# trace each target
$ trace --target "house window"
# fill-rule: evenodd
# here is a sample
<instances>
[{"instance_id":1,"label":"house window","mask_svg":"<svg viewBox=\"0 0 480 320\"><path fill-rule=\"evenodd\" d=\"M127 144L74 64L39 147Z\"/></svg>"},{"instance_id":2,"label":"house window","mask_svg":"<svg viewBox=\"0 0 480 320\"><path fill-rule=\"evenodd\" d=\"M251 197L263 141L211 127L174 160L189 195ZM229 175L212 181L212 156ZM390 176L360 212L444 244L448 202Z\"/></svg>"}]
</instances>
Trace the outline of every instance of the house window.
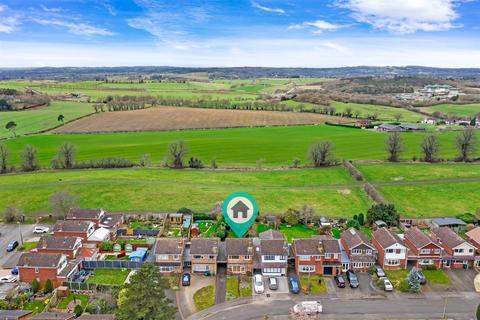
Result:
<instances>
[{"instance_id":1,"label":"house window","mask_svg":"<svg viewBox=\"0 0 480 320\"><path fill-rule=\"evenodd\" d=\"M234 265L236 266L231 266L230 269L232 273L244 273L245 271L245 267L243 266Z\"/></svg>"},{"instance_id":2,"label":"house window","mask_svg":"<svg viewBox=\"0 0 480 320\"><path fill-rule=\"evenodd\" d=\"M194 255L193 258L196 259L200 259L203 257L200 255Z\"/></svg>"},{"instance_id":3,"label":"house window","mask_svg":"<svg viewBox=\"0 0 480 320\"><path fill-rule=\"evenodd\" d=\"M361 262L354 262L353 264L353 268L363 268L363 263Z\"/></svg>"},{"instance_id":4,"label":"house window","mask_svg":"<svg viewBox=\"0 0 480 320\"><path fill-rule=\"evenodd\" d=\"M351 254L358 255L362 253L362 250L358 249L353 249L351 252L353 253Z\"/></svg>"},{"instance_id":5,"label":"house window","mask_svg":"<svg viewBox=\"0 0 480 320\"><path fill-rule=\"evenodd\" d=\"M440 254L441 252L441 250L439 249L434 249L434 253L436 254Z\"/></svg>"},{"instance_id":6,"label":"house window","mask_svg":"<svg viewBox=\"0 0 480 320\"><path fill-rule=\"evenodd\" d=\"M265 255L264 258L264 260L272 261L275 260L275 256L273 255Z\"/></svg>"},{"instance_id":7,"label":"house window","mask_svg":"<svg viewBox=\"0 0 480 320\"><path fill-rule=\"evenodd\" d=\"M235 259L235 260L239 259L239 256L237 255L236 256L232 256L228 257L231 259Z\"/></svg>"},{"instance_id":8,"label":"house window","mask_svg":"<svg viewBox=\"0 0 480 320\"><path fill-rule=\"evenodd\" d=\"M209 271L209 265L201 264L199 265L194 265L193 267L193 271L196 272L204 272Z\"/></svg>"},{"instance_id":9,"label":"house window","mask_svg":"<svg viewBox=\"0 0 480 320\"><path fill-rule=\"evenodd\" d=\"M386 265L391 266L396 266L400 265L400 260L396 259L392 259L390 260L386 260Z\"/></svg>"},{"instance_id":10,"label":"house window","mask_svg":"<svg viewBox=\"0 0 480 320\"><path fill-rule=\"evenodd\" d=\"M164 273L171 272L175 269L171 266L160 266L159 268L160 272Z\"/></svg>"},{"instance_id":11,"label":"house window","mask_svg":"<svg viewBox=\"0 0 480 320\"><path fill-rule=\"evenodd\" d=\"M35 268L35 273L39 273L39 268Z\"/></svg>"},{"instance_id":12,"label":"house window","mask_svg":"<svg viewBox=\"0 0 480 320\"><path fill-rule=\"evenodd\" d=\"M457 253L463 253L464 251L465 250L461 248L459 249L454 249L454 252Z\"/></svg>"},{"instance_id":13,"label":"house window","mask_svg":"<svg viewBox=\"0 0 480 320\"><path fill-rule=\"evenodd\" d=\"M419 263L421 265L432 265L433 263L433 261L428 259L423 259L425 260L420 260Z\"/></svg>"},{"instance_id":14,"label":"house window","mask_svg":"<svg viewBox=\"0 0 480 320\"><path fill-rule=\"evenodd\" d=\"M299 258L299 260L304 260L302 261L308 260L306 261L310 260L311 256L305 255L300 255Z\"/></svg>"},{"instance_id":15,"label":"house window","mask_svg":"<svg viewBox=\"0 0 480 320\"><path fill-rule=\"evenodd\" d=\"M286 260L286 256L279 256L279 258L277 258L281 261L285 261Z\"/></svg>"},{"instance_id":16,"label":"house window","mask_svg":"<svg viewBox=\"0 0 480 320\"><path fill-rule=\"evenodd\" d=\"M328 253L326 253L325 256L326 259L331 259L332 258L332 254Z\"/></svg>"},{"instance_id":17,"label":"house window","mask_svg":"<svg viewBox=\"0 0 480 320\"><path fill-rule=\"evenodd\" d=\"M430 254L430 249L421 249L420 253L423 254Z\"/></svg>"},{"instance_id":18,"label":"house window","mask_svg":"<svg viewBox=\"0 0 480 320\"><path fill-rule=\"evenodd\" d=\"M168 255L163 254L159 254L161 255L158 255L158 260L168 260Z\"/></svg>"},{"instance_id":19,"label":"house window","mask_svg":"<svg viewBox=\"0 0 480 320\"><path fill-rule=\"evenodd\" d=\"M368 249L367 248L366 253L367 255L371 255L373 253L372 250Z\"/></svg>"},{"instance_id":20,"label":"house window","mask_svg":"<svg viewBox=\"0 0 480 320\"><path fill-rule=\"evenodd\" d=\"M389 253L393 253L394 251L394 249L387 249L386 252Z\"/></svg>"},{"instance_id":21,"label":"house window","mask_svg":"<svg viewBox=\"0 0 480 320\"><path fill-rule=\"evenodd\" d=\"M210 259L215 259L215 256L211 255L207 257Z\"/></svg>"},{"instance_id":22,"label":"house window","mask_svg":"<svg viewBox=\"0 0 480 320\"><path fill-rule=\"evenodd\" d=\"M473 249L469 249L469 253L473 253L475 251Z\"/></svg>"},{"instance_id":23,"label":"house window","mask_svg":"<svg viewBox=\"0 0 480 320\"><path fill-rule=\"evenodd\" d=\"M402 249L396 249L396 254L401 254L402 253Z\"/></svg>"},{"instance_id":24,"label":"house window","mask_svg":"<svg viewBox=\"0 0 480 320\"><path fill-rule=\"evenodd\" d=\"M251 256L250 255L246 255L245 254L244 259L249 260L251 259Z\"/></svg>"},{"instance_id":25,"label":"house window","mask_svg":"<svg viewBox=\"0 0 480 320\"><path fill-rule=\"evenodd\" d=\"M174 260L179 260L180 256L178 255L173 255Z\"/></svg>"},{"instance_id":26,"label":"house window","mask_svg":"<svg viewBox=\"0 0 480 320\"><path fill-rule=\"evenodd\" d=\"M280 268L263 268L262 271L264 273L273 273L280 274L282 273L282 269Z\"/></svg>"},{"instance_id":27,"label":"house window","mask_svg":"<svg viewBox=\"0 0 480 320\"><path fill-rule=\"evenodd\" d=\"M302 272L315 272L315 266L307 265L300 265L299 267L299 271Z\"/></svg>"}]
</instances>

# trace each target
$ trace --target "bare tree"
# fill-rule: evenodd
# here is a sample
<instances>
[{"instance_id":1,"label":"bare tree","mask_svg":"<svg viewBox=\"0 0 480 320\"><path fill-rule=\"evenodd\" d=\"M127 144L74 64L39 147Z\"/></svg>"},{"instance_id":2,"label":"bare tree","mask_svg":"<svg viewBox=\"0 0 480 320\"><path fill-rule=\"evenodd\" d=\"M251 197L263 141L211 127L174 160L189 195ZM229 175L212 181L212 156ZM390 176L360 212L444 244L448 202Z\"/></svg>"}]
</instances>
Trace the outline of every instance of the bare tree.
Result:
<instances>
[{"instance_id":1,"label":"bare tree","mask_svg":"<svg viewBox=\"0 0 480 320\"><path fill-rule=\"evenodd\" d=\"M397 122L398 122L402 119L403 115L399 112L398 112L394 114L394 117Z\"/></svg>"},{"instance_id":2,"label":"bare tree","mask_svg":"<svg viewBox=\"0 0 480 320\"><path fill-rule=\"evenodd\" d=\"M70 169L74 167L75 161L76 147L73 145L67 142L66 142L60 146L57 156L58 163L60 167L66 169Z\"/></svg>"},{"instance_id":3,"label":"bare tree","mask_svg":"<svg viewBox=\"0 0 480 320\"><path fill-rule=\"evenodd\" d=\"M4 214L4 221L8 223L11 223L15 221L21 214L21 210L17 208L12 206L9 206L5 209Z\"/></svg>"},{"instance_id":4,"label":"bare tree","mask_svg":"<svg viewBox=\"0 0 480 320\"><path fill-rule=\"evenodd\" d=\"M8 164L8 160L10 156L10 152L7 146L3 144L0 144L0 173L7 173L9 170Z\"/></svg>"},{"instance_id":5,"label":"bare tree","mask_svg":"<svg viewBox=\"0 0 480 320\"><path fill-rule=\"evenodd\" d=\"M475 133L475 129L471 128L466 128L456 139L456 144L459 154L457 158L458 161L462 161L466 162L471 161L472 157L474 157L476 150L476 146L477 142Z\"/></svg>"},{"instance_id":6,"label":"bare tree","mask_svg":"<svg viewBox=\"0 0 480 320\"><path fill-rule=\"evenodd\" d=\"M421 145L422 151L424 155L424 161L429 162L434 162L438 161L438 156L439 152L440 142L437 136L433 134L428 134L424 139Z\"/></svg>"},{"instance_id":7,"label":"bare tree","mask_svg":"<svg viewBox=\"0 0 480 320\"><path fill-rule=\"evenodd\" d=\"M400 134L398 132L394 132L390 134L389 134L386 140L388 155L388 160L392 162L396 162L399 161L400 155L404 148Z\"/></svg>"},{"instance_id":8,"label":"bare tree","mask_svg":"<svg viewBox=\"0 0 480 320\"><path fill-rule=\"evenodd\" d=\"M171 166L174 168L183 168L184 164L184 158L185 156L188 152L187 147L184 141L183 140L179 140L169 145L168 150L169 158L170 156Z\"/></svg>"},{"instance_id":9,"label":"bare tree","mask_svg":"<svg viewBox=\"0 0 480 320\"><path fill-rule=\"evenodd\" d=\"M313 207L306 205L304 205L299 211L299 217L301 221L305 224L311 223L315 216L315 210Z\"/></svg>"},{"instance_id":10,"label":"bare tree","mask_svg":"<svg viewBox=\"0 0 480 320\"><path fill-rule=\"evenodd\" d=\"M144 167L148 167L151 166L151 155L148 153L144 154L140 157L140 166Z\"/></svg>"},{"instance_id":11,"label":"bare tree","mask_svg":"<svg viewBox=\"0 0 480 320\"><path fill-rule=\"evenodd\" d=\"M322 141L324 142L314 144L310 147L308 155L309 158L314 167L318 167L325 166L331 164L333 156L333 147L331 141Z\"/></svg>"},{"instance_id":12,"label":"bare tree","mask_svg":"<svg viewBox=\"0 0 480 320\"><path fill-rule=\"evenodd\" d=\"M39 169L39 165L37 155L37 149L31 145L26 145L21 155L22 160L22 164L21 166L23 171L34 171Z\"/></svg>"},{"instance_id":13,"label":"bare tree","mask_svg":"<svg viewBox=\"0 0 480 320\"><path fill-rule=\"evenodd\" d=\"M49 197L49 202L50 206L53 212L57 217L66 218L67 215L70 209L76 207L77 203L77 197L65 191L58 191Z\"/></svg>"}]
</instances>

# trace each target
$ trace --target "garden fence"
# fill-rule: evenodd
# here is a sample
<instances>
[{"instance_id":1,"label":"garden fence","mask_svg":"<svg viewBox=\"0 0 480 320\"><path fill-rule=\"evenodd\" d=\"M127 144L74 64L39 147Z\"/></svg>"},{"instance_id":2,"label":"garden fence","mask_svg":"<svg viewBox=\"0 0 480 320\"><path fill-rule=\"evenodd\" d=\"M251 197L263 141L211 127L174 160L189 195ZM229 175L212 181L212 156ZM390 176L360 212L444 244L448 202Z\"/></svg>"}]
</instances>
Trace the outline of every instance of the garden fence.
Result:
<instances>
[{"instance_id":1,"label":"garden fence","mask_svg":"<svg viewBox=\"0 0 480 320\"><path fill-rule=\"evenodd\" d=\"M97 261L83 261L82 264L82 268L85 269L89 270L96 269L119 269L123 268L130 269L138 269L142 266L144 262L135 261L121 260L99 260Z\"/></svg>"}]
</instances>

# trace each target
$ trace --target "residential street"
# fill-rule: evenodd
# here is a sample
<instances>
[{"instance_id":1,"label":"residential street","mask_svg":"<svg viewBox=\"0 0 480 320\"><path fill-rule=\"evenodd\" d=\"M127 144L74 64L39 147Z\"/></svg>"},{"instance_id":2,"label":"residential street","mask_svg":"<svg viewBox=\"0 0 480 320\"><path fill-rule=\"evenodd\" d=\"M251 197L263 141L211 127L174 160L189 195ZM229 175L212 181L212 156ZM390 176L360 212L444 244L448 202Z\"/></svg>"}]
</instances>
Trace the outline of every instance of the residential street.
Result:
<instances>
[{"instance_id":1,"label":"residential street","mask_svg":"<svg viewBox=\"0 0 480 320\"><path fill-rule=\"evenodd\" d=\"M0 268L11 268L15 266L21 253L17 251L11 252L6 252L6 248L9 242L13 240L17 240L21 244L20 230L21 230L23 241L26 241L34 236L33 231L35 225L31 224L20 224L22 225L14 224L0 224Z\"/></svg>"},{"instance_id":2,"label":"residential street","mask_svg":"<svg viewBox=\"0 0 480 320\"><path fill-rule=\"evenodd\" d=\"M360 314L363 319L384 319L388 318L403 319L441 319L446 300L446 312L447 318L456 319L473 319L475 309L480 300L480 295L476 293L463 293L446 298L435 296L424 298L417 298L409 296L392 296L387 299L341 299L333 298L321 299L324 309L321 319L357 318ZM282 319L289 314L290 310L295 303L302 300L298 297L292 298L286 294L282 300L279 296L276 300L261 299L249 300L250 303L230 307L228 303L220 305L193 316L187 319L230 320L264 319L265 314L271 319Z\"/></svg>"}]
</instances>

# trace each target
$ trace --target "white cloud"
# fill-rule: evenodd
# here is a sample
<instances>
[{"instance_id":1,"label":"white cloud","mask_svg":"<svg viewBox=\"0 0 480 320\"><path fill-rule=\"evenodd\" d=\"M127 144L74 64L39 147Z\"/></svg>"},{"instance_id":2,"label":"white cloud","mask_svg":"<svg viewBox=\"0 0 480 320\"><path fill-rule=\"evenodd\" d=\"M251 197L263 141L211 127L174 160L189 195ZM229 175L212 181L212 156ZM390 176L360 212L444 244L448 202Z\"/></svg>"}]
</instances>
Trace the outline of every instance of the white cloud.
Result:
<instances>
[{"instance_id":1,"label":"white cloud","mask_svg":"<svg viewBox=\"0 0 480 320\"><path fill-rule=\"evenodd\" d=\"M10 33L14 32L21 23L20 21L20 17L18 16L10 16L12 17L1 18L0 21L0 33Z\"/></svg>"},{"instance_id":2,"label":"white cloud","mask_svg":"<svg viewBox=\"0 0 480 320\"><path fill-rule=\"evenodd\" d=\"M350 53L350 49L347 47L338 43L331 41L325 41L319 44L321 45L321 46L332 49L339 53L344 54Z\"/></svg>"},{"instance_id":3,"label":"white cloud","mask_svg":"<svg viewBox=\"0 0 480 320\"><path fill-rule=\"evenodd\" d=\"M69 32L76 35L93 36L112 36L116 34L104 28L97 27L84 23L78 23L60 20L58 19L32 19L37 23L43 25L49 25L66 28Z\"/></svg>"},{"instance_id":4,"label":"white cloud","mask_svg":"<svg viewBox=\"0 0 480 320\"><path fill-rule=\"evenodd\" d=\"M2 12L6 10L7 8L7 6L2 4L0 4L0 12Z\"/></svg>"},{"instance_id":5,"label":"white cloud","mask_svg":"<svg viewBox=\"0 0 480 320\"><path fill-rule=\"evenodd\" d=\"M255 1L251 1L251 3L252 7L266 12L280 14L286 14L286 12L284 9L278 8L272 8L262 5Z\"/></svg>"},{"instance_id":6,"label":"white cloud","mask_svg":"<svg viewBox=\"0 0 480 320\"><path fill-rule=\"evenodd\" d=\"M62 9L60 8L56 8L52 7L52 8L44 6L45 5L41 5L42 10L48 13L58 13L62 11Z\"/></svg>"},{"instance_id":7,"label":"white cloud","mask_svg":"<svg viewBox=\"0 0 480 320\"><path fill-rule=\"evenodd\" d=\"M376 28L405 34L420 31L440 31L449 30L460 26L453 22L459 17L455 7L463 0L338 0L337 5L352 11L352 17L359 22L366 23Z\"/></svg>"},{"instance_id":8,"label":"white cloud","mask_svg":"<svg viewBox=\"0 0 480 320\"><path fill-rule=\"evenodd\" d=\"M288 29L295 29L312 28L314 33L321 33L325 31L335 31L343 27L343 26L335 24L322 20L315 20L317 21L313 21L309 22L309 21L298 24L291 25Z\"/></svg>"}]
</instances>

